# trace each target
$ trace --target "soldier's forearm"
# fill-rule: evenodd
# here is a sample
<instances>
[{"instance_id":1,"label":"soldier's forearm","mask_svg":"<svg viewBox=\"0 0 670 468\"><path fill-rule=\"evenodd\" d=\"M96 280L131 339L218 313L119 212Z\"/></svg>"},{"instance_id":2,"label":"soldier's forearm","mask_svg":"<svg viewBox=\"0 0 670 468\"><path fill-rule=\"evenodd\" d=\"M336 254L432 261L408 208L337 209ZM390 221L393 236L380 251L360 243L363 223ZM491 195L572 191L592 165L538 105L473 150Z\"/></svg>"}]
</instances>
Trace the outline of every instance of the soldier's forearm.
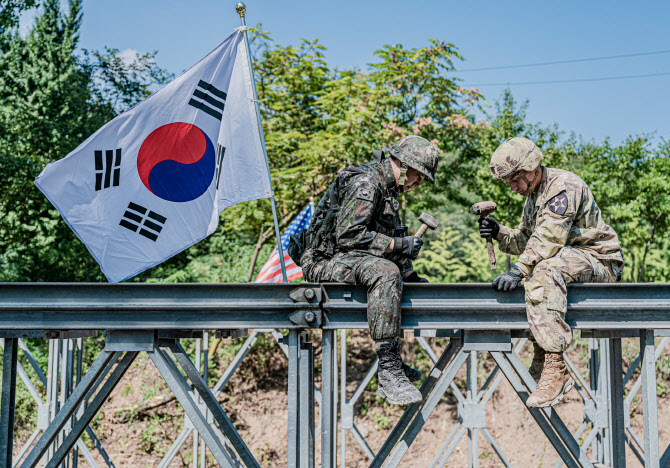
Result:
<instances>
[{"instance_id":1,"label":"soldier's forearm","mask_svg":"<svg viewBox=\"0 0 670 468\"><path fill-rule=\"evenodd\" d=\"M366 251L372 255L381 257L386 253L392 250L393 238L374 231L365 230L364 232L357 232L355 236L350 236L346 234L353 234L355 231L350 231L337 237L337 243L339 248L345 250L353 250L351 249Z\"/></svg>"},{"instance_id":2,"label":"soldier's forearm","mask_svg":"<svg viewBox=\"0 0 670 468\"><path fill-rule=\"evenodd\" d=\"M524 251L528 239L520 229L513 229L503 225L500 225L499 233L496 237L500 251L504 253L508 253L514 255L519 255Z\"/></svg>"}]
</instances>

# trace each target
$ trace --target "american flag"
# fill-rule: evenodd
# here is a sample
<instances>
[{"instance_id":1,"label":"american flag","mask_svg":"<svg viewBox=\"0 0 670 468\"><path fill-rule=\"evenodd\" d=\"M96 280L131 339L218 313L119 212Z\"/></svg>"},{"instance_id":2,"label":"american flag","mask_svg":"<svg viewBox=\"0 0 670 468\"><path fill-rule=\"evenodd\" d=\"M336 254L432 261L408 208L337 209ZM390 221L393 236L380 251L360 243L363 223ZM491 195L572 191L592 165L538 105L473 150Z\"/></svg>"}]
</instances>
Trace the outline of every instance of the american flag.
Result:
<instances>
[{"instance_id":1,"label":"american flag","mask_svg":"<svg viewBox=\"0 0 670 468\"><path fill-rule=\"evenodd\" d=\"M311 202L291 223L281 237L281 243L283 251L287 277L289 282L303 276L301 268L295 264L287 252L290 236L300 232L308 227L311 221L313 213L313 208ZM266 283L279 283L283 282L280 260L277 247L264 265L255 280L255 282Z\"/></svg>"}]
</instances>

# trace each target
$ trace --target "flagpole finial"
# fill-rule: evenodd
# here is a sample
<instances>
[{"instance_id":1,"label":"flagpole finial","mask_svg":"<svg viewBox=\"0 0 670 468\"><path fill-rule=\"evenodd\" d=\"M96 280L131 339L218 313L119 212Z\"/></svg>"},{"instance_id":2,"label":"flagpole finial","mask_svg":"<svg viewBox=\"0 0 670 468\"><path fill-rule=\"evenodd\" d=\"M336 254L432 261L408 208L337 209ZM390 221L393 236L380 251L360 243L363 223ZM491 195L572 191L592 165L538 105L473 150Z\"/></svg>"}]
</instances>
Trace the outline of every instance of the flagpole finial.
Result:
<instances>
[{"instance_id":1,"label":"flagpole finial","mask_svg":"<svg viewBox=\"0 0 670 468\"><path fill-rule=\"evenodd\" d=\"M242 2L238 2L236 5L236 11L239 15L240 17L244 17L246 12L246 5Z\"/></svg>"}]
</instances>

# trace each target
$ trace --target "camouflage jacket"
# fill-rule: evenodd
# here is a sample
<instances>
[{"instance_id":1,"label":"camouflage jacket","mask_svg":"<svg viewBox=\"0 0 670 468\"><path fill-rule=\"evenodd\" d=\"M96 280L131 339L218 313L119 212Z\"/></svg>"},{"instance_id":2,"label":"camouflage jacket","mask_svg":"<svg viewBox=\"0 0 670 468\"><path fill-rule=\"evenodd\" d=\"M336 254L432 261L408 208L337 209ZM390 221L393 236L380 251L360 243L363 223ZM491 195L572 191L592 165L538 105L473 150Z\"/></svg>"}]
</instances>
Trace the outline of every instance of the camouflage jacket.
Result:
<instances>
[{"instance_id":1,"label":"camouflage jacket","mask_svg":"<svg viewBox=\"0 0 670 468\"><path fill-rule=\"evenodd\" d=\"M528 276L538 262L556 255L559 250L566 245L583 248L598 259L615 262L620 270L623 266L623 254L617 235L609 225L605 224L592 193L584 181L573 173L563 170L543 167L541 183L536 191L528 197L524 206L522 220L517 230L501 225L497 240L501 251L520 256L516 264L524 276Z\"/></svg>"},{"instance_id":2,"label":"camouflage jacket","mask_svg":"<svg viewBox=\"0 0 670 468\"><path fill-rule=\"evenodd\" d=\"M411 261L385 251L394 237L403 236L395 180L390 161L387 157L379 162L374 162L340 171L336 180L339 210L335 230L336 252L361 251L391 260L397 264L402 272L413 269ZM323 205L323 198L319 205Z\"/></svg>"}]
</instances>

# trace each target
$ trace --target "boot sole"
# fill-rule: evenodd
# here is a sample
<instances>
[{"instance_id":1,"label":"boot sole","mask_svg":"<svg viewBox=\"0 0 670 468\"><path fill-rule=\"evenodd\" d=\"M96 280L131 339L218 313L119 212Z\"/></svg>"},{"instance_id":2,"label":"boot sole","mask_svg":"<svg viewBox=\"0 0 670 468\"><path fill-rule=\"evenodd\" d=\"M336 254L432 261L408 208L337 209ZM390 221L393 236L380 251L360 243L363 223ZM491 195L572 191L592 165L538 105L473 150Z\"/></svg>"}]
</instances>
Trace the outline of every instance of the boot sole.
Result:
<instances>
[{"instance_id":1,"label":"boot sole","mask_svg":"<svg viewBox=\"0 0 670 468\"><path fill-rule=\"evenodd\" d=\"M378 395L382 398L387 398L387 397L381 386L378 386ZM412 383L419 381L421 379L416 379L414 380L410 379L408 380Z\"/></svg>"},{"instance_id":2,"label":"boot sole","mask_svg":"<svg viewBox=\"0 0 670 468\"><path fill-rule=\"evenodd\" d=\"M567 382L566 381L560 394L554 399L548 402L546 402L536 405L528 405L529 408L541 408L552 407L558 404L563 401L565 395L573 388L574 384L574 380L570 376Z\"/></svg>"},{"instance_id":3,"label":"boot sole","mask_svg":"<svg viewBox=\"0 0 670 468\"><path fill-rule=\"evenodd\" d=\"M378 395L382 398L386 399L387 397L385 393L381 387L378 387Z\"/></svg>"},{"instance_id":4,"label":"boot sole","mask_svg":"<svg viewBox=\"0 0 670 468\"><path fill-rule=\"evenodd\" d=\"M382 398L387 399L388 402L395 405L404 405L408 404L422 401L422 399L420 396L418 399L394 400L390 399L385 393L381 387L378 387L378 395Z\"/></svg>"},{"instance_id":5,"label":"boot sole","mask_svg":"<svg viewBox=\"0 0 670 468\"><path fill-rule=\"evenodd\" d=\"M385 395L382 397L387 399L386 400L391 404L396 405L405 405L422 401L422 398L411 399L399 400L393 400ZM381 393L380 396L382 396Z\"/></svg>"}]
</instances>

